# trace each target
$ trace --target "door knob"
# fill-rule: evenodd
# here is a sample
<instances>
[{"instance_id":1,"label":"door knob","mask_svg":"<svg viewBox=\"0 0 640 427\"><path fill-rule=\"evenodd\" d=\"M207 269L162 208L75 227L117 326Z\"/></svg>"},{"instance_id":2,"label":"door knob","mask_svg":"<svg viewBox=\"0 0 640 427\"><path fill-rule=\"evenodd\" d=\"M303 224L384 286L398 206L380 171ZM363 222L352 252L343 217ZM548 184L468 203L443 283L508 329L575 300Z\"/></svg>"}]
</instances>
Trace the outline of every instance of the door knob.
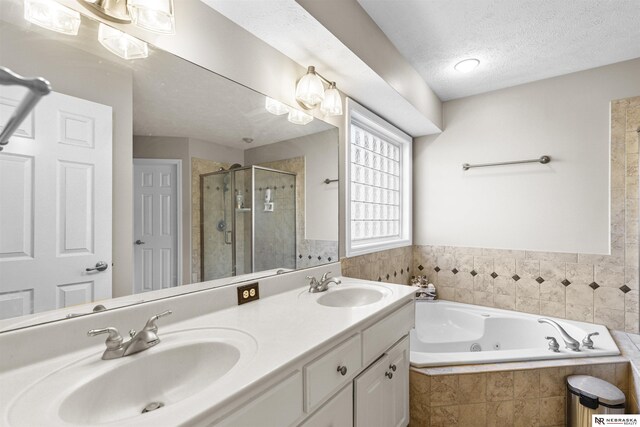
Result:
<instances>
[{"instance_id":1,"label":"door knob","mask_svg":"<svg viewBox=\"0 0 640 427\"><path fill-rule=\"evenodd\" d=\"M135 241L135 244L138 245L144 245L145 243L146 242L139 240L141 239L139 239Z\"/></svg>"},{"instance_id":2,"label":"door knob","mask_svg":"<svg viewBox=\"0 0 640 427\"><path fill-rule=\"evenodd\" d=\"M100 261L95 264L95 267L90 268L86 268L86 271L89 272L93 271L97 271L101 272L106 270L108 268L108 264L107 263L103 261Z\"/></svg>"}]
</instances>

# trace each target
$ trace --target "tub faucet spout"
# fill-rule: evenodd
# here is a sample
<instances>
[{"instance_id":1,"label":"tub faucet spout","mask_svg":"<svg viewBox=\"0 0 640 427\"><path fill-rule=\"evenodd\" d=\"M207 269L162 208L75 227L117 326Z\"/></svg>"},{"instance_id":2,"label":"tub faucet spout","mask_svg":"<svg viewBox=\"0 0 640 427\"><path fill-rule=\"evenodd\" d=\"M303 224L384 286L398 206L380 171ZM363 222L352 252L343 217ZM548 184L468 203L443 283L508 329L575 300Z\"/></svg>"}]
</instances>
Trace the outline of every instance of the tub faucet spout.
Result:
<instances>
[{"instance_id":1,"label":"tub faucet spout","mask_svg":"<svg viewBox=\"0 0 640 427\"><path fill-rule=\"evenodd\" d=\"M580 351L580 343L568 334L562 326L556 322L550 319L546 318L542 318L538 319L538 323L545 323L549 324L559 331L565 343L566 348L573 351Z\"/></svg>"}]
</instances>

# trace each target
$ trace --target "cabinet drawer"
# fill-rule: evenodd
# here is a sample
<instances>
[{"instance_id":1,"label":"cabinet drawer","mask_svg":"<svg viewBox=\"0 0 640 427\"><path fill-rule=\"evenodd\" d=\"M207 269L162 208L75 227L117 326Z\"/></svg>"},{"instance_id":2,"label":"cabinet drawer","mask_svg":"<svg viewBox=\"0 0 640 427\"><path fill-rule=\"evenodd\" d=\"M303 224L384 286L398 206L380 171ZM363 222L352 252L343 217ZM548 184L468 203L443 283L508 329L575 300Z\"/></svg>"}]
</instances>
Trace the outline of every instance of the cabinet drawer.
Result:
<instances>
[{"instance_id":1,"label":"cabinet drawer","mask_svg":"<svg viewBox=\"0 0 640 427\"><path fill-rule=\"evenodd\" d=\"M321 408L304 422L300 427L342 427L351 426L353 422L353 385L349 384Z\"/></svg>"},{"instance_id":2,"label":"cabinet drawer","mask_svg":"<svg viewBox=\"0 0 640 427\"><path fill-rule=\"evenodd\" d=\"M414 302L412 301L372 326L367 329L362 333L363 350L363 364L366 366L376 359L392 345L405 335L413 326L415 322L414 306Z\"/></svg>"},{"instance_id":3,"label":"cabinet drawer","mask_svg":"<svg viewBox=\"0 0 640 427\"><path fill-rule=\"evenodd\" d=\"M278 427L291 426L302 414L302 374L298 370L286 379L270 388L264 393L248 403L241 409L233 413L214 426L218 427L226 426L231 427L243 426L241 427Z\"/></svg>"},{"instance_id":4,"label":"cabinet drawer","mask_svg":"<svg viewBox=\"0 0 640 427\"><path fill-rule=\"evenodd\" d=\"M304 369L305 389L306 398L305 403L305 410L309 412L324 400L328 396L336 391L353 378L353 375L359 371L361 367L361 336L358 334L339 345L313 362L306 365ZM347 372L339 372L338 367L345 367Z\"/></svg>"}]
</instances>

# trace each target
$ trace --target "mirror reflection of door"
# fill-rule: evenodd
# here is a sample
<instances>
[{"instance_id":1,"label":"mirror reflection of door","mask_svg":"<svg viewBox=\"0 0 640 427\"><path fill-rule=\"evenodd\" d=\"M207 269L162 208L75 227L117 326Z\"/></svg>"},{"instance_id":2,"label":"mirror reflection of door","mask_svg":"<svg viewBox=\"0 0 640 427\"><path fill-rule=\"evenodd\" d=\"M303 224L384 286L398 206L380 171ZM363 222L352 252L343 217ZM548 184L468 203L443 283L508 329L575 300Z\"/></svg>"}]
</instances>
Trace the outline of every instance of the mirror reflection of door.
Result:
<instances>
[{"instance_id":1,"label":"mirror reflection of door","mask_svg":"<svg viewBox=\"0 0 640 427\"><path fill-rule=\"evenodd\" d=\"M134 292L138 293L178 286L178 277L181 277L179 244L180 240L179 231L179 218L181 161L165 159L134 159L134 234L133 238L134 250Z\"/></svg>"},{"instance_id":2,"label":"mirror reflection of door","mask_svg":"<svg viewBox=\"0 0 640 427\"><path fill-rule=\"evenodd\" d=\"M41 100L32 114L24 121L16 135L0 154L0 279L0 318L9 318L111 298L112 204L112 107L53 92ZM0 97L0 123L4 124L23 95L17 88L3 87Z\"/></svg>"}]
</instances>

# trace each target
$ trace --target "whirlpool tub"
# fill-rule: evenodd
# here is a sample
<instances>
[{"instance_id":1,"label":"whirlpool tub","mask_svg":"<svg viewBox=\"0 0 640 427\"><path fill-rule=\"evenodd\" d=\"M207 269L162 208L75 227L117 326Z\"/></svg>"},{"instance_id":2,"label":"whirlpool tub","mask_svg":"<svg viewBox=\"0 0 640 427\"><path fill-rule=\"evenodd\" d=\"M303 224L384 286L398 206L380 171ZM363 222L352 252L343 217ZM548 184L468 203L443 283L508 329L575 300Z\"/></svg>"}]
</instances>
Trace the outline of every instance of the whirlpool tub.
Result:
<instances>
[{"instance_id":1,"label":"whirlpool tub","mask_svg":"<svg viewBox=\"0 0 640 427\"><path fill-rule=\"evenodd\" d=\"M554 318L466 304L444 301L426 302L417 300L415 329L411 331L411 364L416 367L505 362L620 355L619 351L606 326ZM581 343L584 337L589 333L598 332L599 335L592 337L594 348L588 349L582 346L578 352L565 349L565 344L559 331L549 324L537 322L541 317L557 321L573 338ZM555 337L560 347L558 353L550 350L546 336Z\"/></svg>"}]
</instances>

